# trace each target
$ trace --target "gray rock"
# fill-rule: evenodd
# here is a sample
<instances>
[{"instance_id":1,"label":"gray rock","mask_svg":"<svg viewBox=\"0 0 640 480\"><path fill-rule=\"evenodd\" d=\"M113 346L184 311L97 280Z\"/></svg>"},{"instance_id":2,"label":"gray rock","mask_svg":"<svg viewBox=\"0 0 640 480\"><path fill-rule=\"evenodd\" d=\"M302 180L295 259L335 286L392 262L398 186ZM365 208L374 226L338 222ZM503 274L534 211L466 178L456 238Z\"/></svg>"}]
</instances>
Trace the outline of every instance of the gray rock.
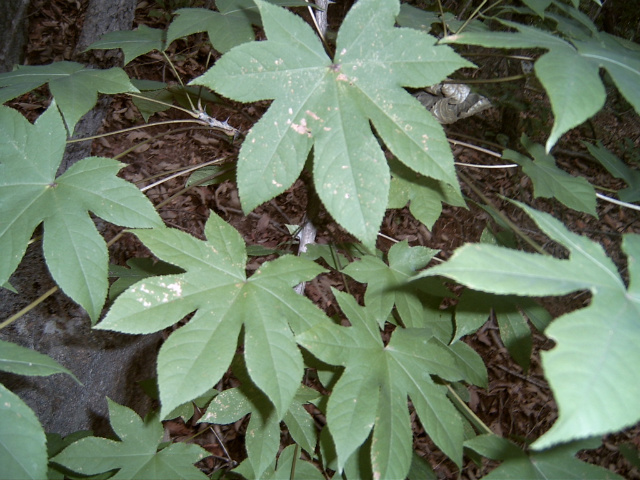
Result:
<instances>
[{"instance_id":1,"label":"gray rock","mask_svg":"<svg viewBox=\"0 0 640 480\"><path fill-rule=\"evenodd\" d=\"M106 397L132 408L141 415L145 415L152 405L151 399L145 395L137 382L155 376L155 361L161 339L159 335L137 336L91 330L88 314L59 291L15 322L0 331L0 338L38 351L48 355L73 372L84 385L78 385L70 376L59 374L47 377L27 377L10 374L0 374L0 381L17 394L33 409L47 432L58 433L64 436L79 430L92 430L100 435L108 435L110 431ZM5 319L54 286L45 265L38 244L29 249L17 272L12 277L11 282L20 293L16 294L4 289L0 290L0 315Z\"/></svg>"}]
</instances>

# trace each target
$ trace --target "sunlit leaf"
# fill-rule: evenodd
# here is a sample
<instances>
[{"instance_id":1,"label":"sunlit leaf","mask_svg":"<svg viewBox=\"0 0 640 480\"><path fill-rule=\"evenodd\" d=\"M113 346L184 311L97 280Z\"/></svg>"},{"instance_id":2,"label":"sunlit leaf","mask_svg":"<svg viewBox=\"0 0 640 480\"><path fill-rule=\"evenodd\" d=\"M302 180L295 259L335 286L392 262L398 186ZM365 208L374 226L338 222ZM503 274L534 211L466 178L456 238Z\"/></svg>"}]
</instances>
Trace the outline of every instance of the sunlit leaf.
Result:
<instances>
[{"instance_id":1,"label":"sunlit leaf","mask_svg":"<svg viewBox=\"0 0 640 480\"><path fill-rule=\"evenodd\" d=\"M44 255L49 269L54 279L66 294L86 309L93 320L97 320L105 300L107 289L108 254L105 242L98 232L89 212L115 224L130 227L150 227L162 225L162 221L150 202L135 186L115 176L124 164L114 160L100 157L88 157L74 164L63 174L56 178L56 172L62 160L66 135L62 119L54 101L47 111L32 125L16 111L6 107L0 107L0 252L0 284L6 281L16 268L23 256L34 229L42 222L44 227Z\"/></svg>"},{"instance_id":2,"label":"sunlit leaf","mask_svg":"<svg viewBox=\"0 0 640 480\"><path fill-rule=\"evenodd\" d=\"M47 477L47 452L44 431L33 411L16 395L7 389L4 385L0 384L0 463L2 467L0 471L0 478L4 480L25 479L31 479L38 480Z\"/></svg>"},{"instance_id":3,"label":"sunlit leaf","mask_svg":"<svg viewBox=\"0 0 640 480\"><path fill-rule=\"evenodd\" d=\"M391 247L388 254L389 263L388 267L381 259L371 255L364 256L361 260L351 263L343 271L359 282L368 284L365 296L365 303L371 313L376 316L379 326L383 326L394 305L398 308L399 313L403 317L409 316L408 311L421 308L419 299L415 291L407 285L408 280L419 270L425 267L438 251L424 247L409 247L408 242L404 241Z\"/></svg>"},{"instance_id":4,"label":"sunlit leaf","mask_svg":"<svg viewBox=\"0 0 640 480\"><path fill-rule=\"evenodd\" d=\"M0 74L0 104L41 86L47 83L70 133L72 133L78 120L96 104L98 93L112 94L128 92L138 92L138 89L133 86L125 72L120 68L112 68L104 70L88 68L80 63L62 61L46 65L30 66L20 66L14 71Z\"/></svg>"},{"instance_id":5,"label":"sunlit leaf","mask_svg":"<svg viewBox=\"0 0 640 480\"><path fill-rule=\"evenodd\" d=\"M135 30L127 30L110 32L105 34L97 41L90 45L86 50L97 49L121 49L124 55L124 59L125 65L129 63L134 59L151 51L163 51L166 45L164 39L165 34L163 30L149 27L145 25L141 25Z\"/></svg>"},{"instance_id":6,"label":"sunlit leaf","mask_svg":"<svg viewBox=\"0 0 640 480\"><path fill-rule=\"evenodd\" d=\"M524 134L521 141L534 160L511 150L505 150L502 158L514 161L523 167L523 171L532 179L534 190L534 197L555 198L570 208L596 216L596 197L594 188L585 178L573 176L557 167L553 156L546 154L542 145L530 141Z\"/></svg>"},{"instance_id":7,"label":"sunlit leaf","mask_svg":"<svg viewBox=\"0 0 640 480\"><path fill-rule=\"evenodd\" d=\"M251 413L251 418L247 427L246 440L246 447L249 465L253 478L270 478L268 468L273 464L280 445L280 430L278 417L268 399L251 381L245 367L241 361L236 361L233 368L236 375L242 382L241 387L228 389L220 393L211 403L199 421L205 423L228 424L235 422ZM314 421L303 406L308 395L304 390L311 390L305 387L301 387L292 403L289 407L283 419L293 439L297 442L308 452L313 453L317 439Z\"/></svg>"},{"instance_id":8,"label":"sunlit leaf","mask_svg":"<svg viewBox=\"0 0 640 480\"><path fill-rule=\"evenodd\" d=\"M607 469L580 461L575 456L578 450L597 447L599 443L589 442L579 442L561 446L540 452L527 453L506 439L493 435L481 435L465 442L465 446L486 457L496 460L503 460L502 464L482 478L489 480L510 480L519 479L538 480L559 479L576 480L590 478L621 480L620 476Z\"/></svg>"},{"instance_id":9,"label":"sunlit leaf","mask_svg":"<svg viewBox=\"0 0 640 480\"><path fill-rule=\"evenodd\" d=\"M392 172L392 177L387 208L402 208L409 203L409 209L413 216L430 230L442 212L442 203L462 207L466 206L463 198L458 190L450 185L416 173L398 162L391 162Z\"/></svg>"},{"instance_id":10,"label":"sunlit leaf","mask_svg":"<svg viewBox=\"0 0 640 480\"><path fill-rule=\"evenodd\" d=\"M143 421L135 412L108 399L110 423L120 442L99 437L85 437L75 442L50 460L82 475L93 475L117 469L117 472L111 479L163 480L169 478L200 479L204 480L209 478L192 465L210 454L196 444L174 443L158 451L164 432L163 424L154 416Z\"/></svg>"},{"instance_id":11,"label":"sunlit leaf","mask_svg":"<svg viewBox=\"0 0 640 480\"><path fill-rule=\"evenodd\" d=\"M514 33L500 32L465 32L442 39L444 43L460 43L499 48L542 48L549 51L535 61L535 72L549 96L555 118L555 122L545 146L548 153L561 136L570 129L584 122L603 107L606 96L605 89L599 74L600 67L606 69L621 93L634 108L640 114L640 90L636 87L640 82L640 53L622 40L604 32L599 32L594 28L578 38L569 38L567 42L558 36L537 28L501 19L502 24L518 30Z\"/></svg>"},{"instance_id":12,"label":"sunlit leaf","mask_svg":"<svg viewBox=\"0 0 640 480\"><path fill-rule=\"evenodd\" d=\"M177 322L190 312L196 312L188 323L173 333L161 348L158 359L158 378L163 417L177 406L198 396L217 383L226 371L235 352L240 330L244 325L244 355L251 378L275 406L278 418L282 418L294 397L303 374L302 358L293 338L293 332L301 332L319 322L330 320L305 297L295 294L292 287L301 282L310 280L324 270L315 263L288 255L263 264L248 280L245 272L247 257L244 242L238 232L212 212L205 228L206 242L175 229L136 230L135 234L161 259L184 269L184 273L147 278L135 284L117 298L107 315L97 328L130 333L148 333L160 330Z\"/></svg>"},{"instance_id":13,"label":"sunlit leaf","mask_svg":"<svg viewBox=\"0 0 640 480\"><path fill-rule=\"evenodd\" d=\"M0 340L0 371L9 372L15 374L34 376L46 376L59 373L65 373L70 375L76 382L80 383L73 373L48 356L31 349L17 345L11 342Z\"/></svg>"},{"instance_id":14,"label":"sunlit leaf","mask_svg":"<svg viewBox=\"0 0 640 480\"><path fill-rule=\"evenodd\" d=\"M378 324L369 309L358 306L353 298L343 293L334 291L340 305L351 323L351 328L330 324L316 326L296 337L297 341L322 361L346 368L330 394L327 410L327 424L336 447L338 472L343 469L347 461L373 431L370 459L375 478L405 478L411 465L412 438L406 396L410 398L426 431L440 448L457 463L461 463L463 430L461 418L447 398L444 387L435 384L428 374L434 374L450 380L459 380L462 376L454 356L442 343L433 338L423 329L396 328L386 348L382 342Z\"/></svg>"},{"instance_id":15,"label":"sunlit leaf","mask_svg":"<svg viewBox=\"0 0 640 480\"><path fill-rule=\"evenodd\" d=\"M447 183L458 189L451 153L440 125L402 86L418 87L435 84L455 69L471 65L447 47L435 46L435 38L413 29L393 28L399 9L399 2L386 0L363 0L355 4L347 15L338 34L335 59L328 58L320 40L307 23L288 11L257 0L268 41L240 45L221 58L212 69L191 83L207 86L230 98L244 102L275 99L268 111L252 129L242 147L238 162L238 183L243 209L249 211L287 189L299 176L310 150L314 146L313 174L316 191L332 216L351 233L372 247L386 207L389 188L389 170L383 153L369 125L370 120L381 139L402 162L418 173Z\"/></svg>"},{"instance_id":16,"label":"sunlit leaf","mask_svg":"<svg viewBox=\"0 0 640 480\"><path fill-rule=\"evenodd\" d=\"M443 275L475 289L500 294L510 294L534 296L561 295L580 290L590 290L593 297L589 306L561 316L546 329L545 334L556 342L555 348L541 353L544 371L552 389L559 409L559 418L550 430L532 445L537 449L543 449L558 443L604 434L632 425L640 420L640 385L637 381L636 365L640 364L640 301L640 271L637 263L640 256L640 235L624 235L622 249L628 256L630 284L627 289L614 264L605 254L600 245L571 232L560 222L549 215L519 204L548 236L569 250L570 258L565 260L488 245L468 244L458 249L449 261L425 271L417 276Z\"/></svg>"}]
</instances>

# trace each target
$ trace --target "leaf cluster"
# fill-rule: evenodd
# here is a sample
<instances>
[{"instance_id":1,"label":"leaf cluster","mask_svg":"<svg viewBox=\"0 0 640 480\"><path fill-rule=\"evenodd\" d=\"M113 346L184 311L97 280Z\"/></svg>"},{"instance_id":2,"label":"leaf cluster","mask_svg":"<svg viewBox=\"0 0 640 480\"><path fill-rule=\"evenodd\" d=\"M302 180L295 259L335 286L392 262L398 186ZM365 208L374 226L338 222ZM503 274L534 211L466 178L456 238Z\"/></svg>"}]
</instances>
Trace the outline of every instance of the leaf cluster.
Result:
<instances>
[{"instance_id":1,"label":"leaf cluster","mask_svg":"<svg viewBox=\"0 0 640 480\"><path fill-rule=\"evenodd\" d=\"M535 62L535 74L549 95L555 119L545 146L522 135L522 151L504 150L503 158L517 163L532 181L534 197L552 198L572 209L597 217L596 191L590 183L559 168L550 152L561 136L603 108L605 97L602 68L636 112L640 111L638 46L598 30L578 8L579 1L531 0L464 21L389 0L360 0L350 9L329 48L306 21L285 8L307 5L297 0L217 0L217 11L189 8L178 9L166 32L141 25L136 31L110 33L89 48L123 50L126 64L153 50L163 52L178 39L205 31L213 48L223 54L211 68L185 86L129 79L122 69L92 70L68 61L0 74L0 99L4 102L47 83L55 100L33 125L13 108L0 105L0 285L7 285L38 226L42 224L42 247L51 274L64 293L85 308L94 324L100 318L112 276L110 307L96 329L144 335L173 327L157 359L160 412L144 418L108 399L111 424L117 440L78 434L64 440L46 435L34 413L14 394L0 384L0 478L60 478L61 472L117 478L208 478L193 465L208 453L192 443L164 444L162 421L204 410L198 423L225 425L246 419L246 459L231 473L246 478L436 478L429 466L412 451L416 423L459 469L465 454L476 461L482 456L502 462L487 478L619 478L610 472L577 460L576 451L600 445L597 437L632 425L640 419L638 373L640 336L640 236L624 234L622 248L628 259L628 282L599 244L573 233L555 217L515 201L547 236L570 253L567 260L517 249L514 237L522 233L489 205L483 206L512 237L486 230L480 243L461 246L448 261L432 266L439 251L401 241L383 253L374 248L385 210L405 207L429 229L442 213L442 203L466 206L444 129L409 91L438 84L458 70L475 67L452 48L460 44L544 50ZM194 118L211 118L194 107L204 88L205 101L222 102L220 95L239 102L272 101L265 114L248 132L237 155L236 180L245 214L286 190L308 169L317 195L332 217L362 244L337 260L331 247L312 246L306 255L271 257L249 276L247 245L237 230L211 211L201 239L165 225L149 200L133 185L116 176L123 165L112 159L91 156L59 173L67 136L100 94L131 93L145 121L177 101ZM541 354L543 369L558 406L559 418L549 431L524 448L492 433L468 406L468 385L488 388L488 371L481 356L461 339L479 330L493 315L505 347L525 372L530 367L533 327L555 342L554 348ZM292 288L327 272L316 259L367 287L362 299L336 289L331 292L341 312L333 319ZM126 268L108 264L107 246L90 215L127 228L160 260L133 259ZM0 340L0 370L23 375L74 374L44 355ZM624 203L640 199L638 173L598 143L586 148L611 174L628 185L617 193ZM554 320L533 298L581 291L591 292L591 304ZM232 388L216 391L228 374L238 381ZM503 18L513 12L534 20L526 23ZM255 41L254 26L262 27L267 40ZM292 442L281 450L282 429L287 430ZM453 294L448 281L467 288Z\"/></svg>"}]
</instances>

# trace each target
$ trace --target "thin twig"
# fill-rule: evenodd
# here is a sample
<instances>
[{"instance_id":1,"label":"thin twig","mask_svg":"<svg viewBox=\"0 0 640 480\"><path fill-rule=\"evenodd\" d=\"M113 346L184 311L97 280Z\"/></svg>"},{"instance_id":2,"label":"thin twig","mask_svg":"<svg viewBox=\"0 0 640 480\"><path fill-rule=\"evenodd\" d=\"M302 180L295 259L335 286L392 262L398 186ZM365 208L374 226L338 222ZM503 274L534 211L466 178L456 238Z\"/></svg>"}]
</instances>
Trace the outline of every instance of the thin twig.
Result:
<instances>
[{"instance_id":1,"label":"thin twig","mask_svg":"<svg viewBox=\"0 0 640 480\"><path fill-rule=\"evenodd\" d=\"M483 0L482 2L473 12L467 19L463 24L455 33L458 34L462 32L466 27L474 18L485 4L488 0Z\"/></svg>"},{"instance_id":2,"label":"thin twig","mask_svg":"<svg viewBox=\"0 0 640 480\"><path fill-rule=\"evenodd\" d=\"M515 168L520 166L517 164L490 165L476 164L472 164L460 162L454 162L454 165L468 167L483 169L492 169Z\"/></svg>"},{"instance_id":3,"label":"thin twig","mask_svg":"<svg viewBox=\"0 0 640 480\"><path fill-rule=\"evenodd\" d=\"M502 158L502 153L494 152L488 149L464 142L457 140L447 139L452 145L457 146L461 146L475 150L493 156L497 158Z\"/></svg>"},{"instance_id":4,"label":"thin twig","mask_svg":"<svg viewBox=\"0 0 640 480\"><path fill-rule=\"evenodd\" d=\"M599 193L596 193L596 197L600 199L614 204L632 209L638 211L640 211L640 206L633 204L614 199L610 197L603 195Z\"/></svg>"},{"instance_id":5,"label":"thin twig","mask_svg":"<svg viewBox=\"0 0 640 480\"><path fill-rule=\"evenodd\" d=\"M509 369L499 364L494 365L507 373L514 376L546 390L549 390L549 386L544 384L536 379L519 373L515 371Z\"/></svg>"},{"instance_id":6,"label":"thin twig","mask_svg":"<svg viewBox=\"0 0 640 480\"><path fill-rule=\"evenodd\" d=\"M201 164L181 170L169 176L155 182L140 189L142 193L148 190L165 182L183 175L217 163L223 162L228 157L217 159Z\"/></svg>"},{"instance_id":7,"label":"thin twig","mask_svg":"<svg viewBox=\"0 0 640 480\"><path fill-rule=\"evenodd\" d=\"M43 294L37 299L25 307L15 314L10 317L0 324L0 330L13 322L22 316L27 313L41 303L47 298L53 294L58 291L59 287L55 286Z\"/></svg>"},{"instance_id":8,"label":"thin twig","mask_svg":"<svg viewBox=\"0 0 640 480\"><path fill-rule=\"evenodd\" d=\"M157 122L149 124L140 125L119 130L91 136L82 138L72 139L67 140L66 143L75 143L102 138L128 132L133 131L144 128L148 128L161 125L175 124L186 123L196 123L200 125L206 125L201 121L193 119L183 119L181 120L173 120Z\"/></svg>"}]
</instances>

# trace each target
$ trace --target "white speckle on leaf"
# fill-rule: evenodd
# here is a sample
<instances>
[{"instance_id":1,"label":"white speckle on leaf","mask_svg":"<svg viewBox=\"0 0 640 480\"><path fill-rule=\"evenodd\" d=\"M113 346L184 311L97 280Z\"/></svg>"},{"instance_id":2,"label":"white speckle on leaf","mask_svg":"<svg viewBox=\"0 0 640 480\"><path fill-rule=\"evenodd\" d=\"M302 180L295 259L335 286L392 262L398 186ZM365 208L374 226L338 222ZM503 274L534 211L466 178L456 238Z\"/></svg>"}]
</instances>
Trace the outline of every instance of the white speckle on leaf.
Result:
<instances>
[{"instance_id":1,"label":"white speckle on leaf","mask_svg":"<svg viewBox=\"0 0 640 480\"><path fill-rule=\"evenodd\" d=\"M340 53L340 55L345 55L347 53L347 49L345 48L343 48Z\"/></svg>"},{"instance_id":2,"label":"white speckle on leaf","mask_svg":"<svg viewBox=\"0 0 640 480\"><path fill-rule=\"evenodd\" d=\"M302 118L300 121L300 124L293 123L291 124L291 128L297 133L301 135L306 135L310 138L311 137L311 133L309 129L307 127L306 119Z\"/></svg>"},{"instance_id":3,"label":"white speckle on leaf","mask_svg":"<svg viewBox=\"0 0 640 480\"><path fill-rule=\"evenodd\" d=\"M345 74L341 73L335 78L339 81L343 81L348 82L349 80L347 76Z\"/></svg>"},{"instance_id":4,"label":"white speckle on leaf","mask_svg":"<svg viewBox=\"0 0 640 480\"><path fill-rule=\"evenodd\" d=\"M293 114L293 112L292 108L289 108L288 110L288 114L291 115Z\"/></svg>"},{"instance_id":5,"label":"white speckle on leaf","mask_svg":"<svg viewBox=\"0 0 640 480\"><path fill-rule=\"evenodd\" d=\"M172 291L178 296L181 296L182 294L182 288L180 282L178 282L171 284L167 285L167 288Z\"/></svg>"},{"instance_id":6,"label":"white speckle on leaf","mask_svg":"<svg viewBox=\"0 0 640 480\"><path fill-rule=\"evenodd\" d=\"M279 188L281 188L283 185L279 183L274 179L272 180L272 184Z\"/></svg>"},{"instance_id":7,"label":"white speckle on leaf","mask_svg":"<svg viewBox=\"0 0 640 480\"><path fill-rule=\"evenodd\" d=\"M275 61L274 63L279 66L280 64L281 66L284 62L282 61L284 60L280 58L276 60Z\"/></svg>"},{"instance_id":8,"label":"white speckle on leaf","mask_svg":"<svg viewBox=\"0 0 640 480\"><path fill-rule=\"evenodd\" d=\"M307 109L305 113L315 120L318 121L321 119L313 112Z\"/></svg>"}]
</instances>

